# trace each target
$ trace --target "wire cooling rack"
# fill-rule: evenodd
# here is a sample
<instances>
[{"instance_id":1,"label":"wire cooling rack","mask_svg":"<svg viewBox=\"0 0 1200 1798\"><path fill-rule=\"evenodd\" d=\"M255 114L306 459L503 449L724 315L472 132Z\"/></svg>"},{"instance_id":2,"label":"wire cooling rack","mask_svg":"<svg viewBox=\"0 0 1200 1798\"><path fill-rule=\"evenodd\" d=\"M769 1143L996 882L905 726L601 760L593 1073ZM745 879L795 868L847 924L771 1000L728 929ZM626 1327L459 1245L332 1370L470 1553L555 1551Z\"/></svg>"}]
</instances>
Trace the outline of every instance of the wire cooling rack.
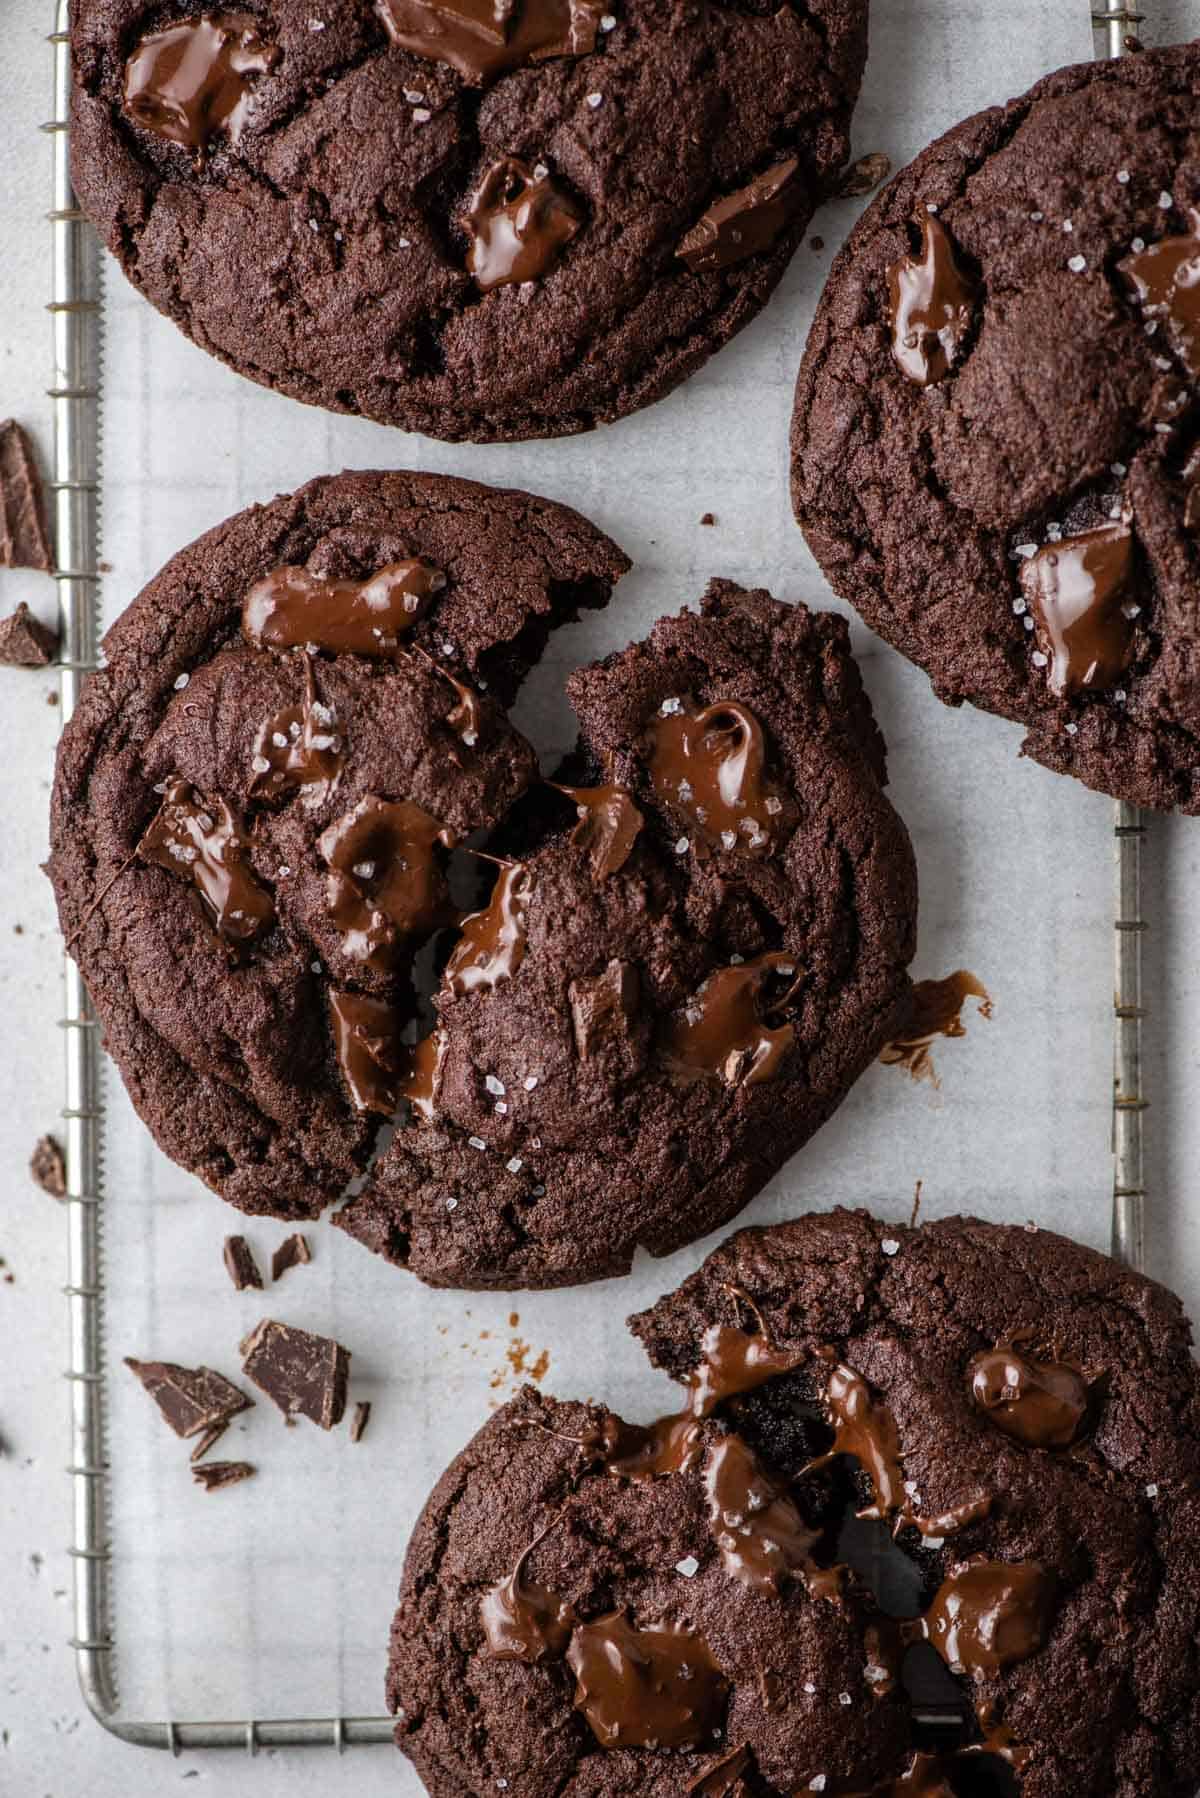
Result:
<instances>
[{"instance_id":1,"label":"wire cooling rack","mask_svg":"<svg viewBox=\"0 0 1200 1798\"><path fill-rule=\"evenodd\" d=\"M109 1472L103 1380L102 1323L105 1290L100 1221L105 1195L99 1029L77 968L68 958L64 971L65 1104L63 1111L68 1190L65 1205L68 1232L71 1420L70 1476L73 1491L74 1649L83 1698L104 1728L128 1743L171 1750L321 1746L338 1749L390 1741L394 1722L385 1716L136 1721L119 1717L113 1669L112 1572L108 1535ZM53 293L49 308L53 320L54 502L62 641L61 688L63 720L70 718L86 675L97 666L99 630L99 463L101 387L101 268L97 244L75 202L69 173L68 132L70 73L67 0L57 0L54 34L54 113L46 128L53 141ZM1147 824L1135 808L1119 803L1114 808L1114 1056L1112 1251L1132 1268L1143 1264L1146 1198L1143 1174L1142 1034L1145 1015L1142 990L1142 860ZM1143 15L1121 0L1098 0L1092 9L1097 55L1118 56L1135 47Z\"/></svg>"}]
</instances>

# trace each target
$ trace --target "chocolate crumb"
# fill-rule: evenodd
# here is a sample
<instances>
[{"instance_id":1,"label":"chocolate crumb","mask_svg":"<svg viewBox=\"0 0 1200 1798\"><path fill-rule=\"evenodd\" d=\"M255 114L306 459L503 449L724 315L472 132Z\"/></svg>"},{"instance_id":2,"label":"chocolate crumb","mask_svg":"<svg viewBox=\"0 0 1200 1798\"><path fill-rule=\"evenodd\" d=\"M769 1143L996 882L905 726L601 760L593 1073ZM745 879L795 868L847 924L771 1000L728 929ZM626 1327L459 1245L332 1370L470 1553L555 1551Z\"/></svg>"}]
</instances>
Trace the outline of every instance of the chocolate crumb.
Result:
<instances>
[{"instance_id":1,"label":"chocolate crumb","mask_svg":"<svg viewBox=\"0 0 1200 1798\"><path fill-rule=\"evenodd\" d=\"M236 1290L241 1291L250 1288L262 1290L263 1281L252 1251L245 1238L239 1234L228 1236L224 1242L223 1253L224 1265Z\"/></svg>"},{"instance_id":2,"label":"chocolate crumb","mask_svg":"<svg viewBox=\"0 0 1200 1798\"><path fill-rule=\"evenodd\" d=\"M46 702L48 706L57 707L59 703L59 695L57 691L52 690L46 694Z\"/></svg>"},{"instance_id":3,"label":"chocolate crumb","mask_svg":"<svg viewBox=\"0 0 1200 1798\"><path fill-rule=\"evenodd\" d=\"M59 641L57 634L41 623L23 600L12 614L0 621L0 665L33 669L47 667L58 653Z\"/></svg>"},{"instance_id":4,"label":"chocolate crumb","mask_svg":"<svg viewBox=\"0 0 1200 1798\"><path fill-rule=\"evenodd\" d=\"M0 424L0 566L52 572L54 566L44 492L29 438L23 428L12 418Z\"/></svg>"},{"instance_id":5,"label":"chocolate crumb","mask_svg":"<svg viewBox=\"0 0 1200 1798\"><path fill-rule=\"evenodd\" d=\"M362 1439L369 1421L371 1410L371 1401L358 1401L355 1405L352 1417L349 1434L351 1443L357 1443Z\"/></svg>"},{"instance_id":6,"label":"chocolate crumb","mask_svg":"<svg viewBox=\"0 0 1200 1798\"><path fill-rule=\"evenodd\" d=\"M344 1415L350 1358L349 1351L334 1340L265 1318L242 1343L243 1372L289 1417L300 1413L326 1430L336 1426Z\"/></svg>"},{"instance_id":7,"label":"chocolate crumb","mask_svg":"<svg viewBox=\"0 0 1200 1798\"><path fill-rule=\"evenodd\" d=\"M43 1191L57 1199L65 1197L67 1189L65 1164L62 1149L52 1136L46 1135L39 1139L31 1156L29 1165L32 1178ZM17 925L15 930L21 935L21 926Z\"/></svg>"},{"instance_id":8,"label":"chocolate crumb","mask_svg":"<svg viewBox=\"0 0 1200 1798\"><path fill-rule=\"evenodd\" d=\"M296 1233L286 1238L275 1250L272 1258L271 1271L273 1281L278 1281L284 1273L293 1267L310 1263L312 1256L306 1239L302 1234Z\"/></svg>"},{"instance_id":9,"label":"chocolate crumb","mask_svg":"<svg viewBox=\"0 0 1200 1798\"><path fill-rule=\"evenodd\" d=\"M256 1471L254 1465L244 1462L211 1462L192 1466L193 1479L207 1491L212 1491L241 1482L253 1476Z\"/></svg>"},{"instance_id":10,"label":"chocolate crumb","mask_svg":"<svg viewBox=\"0 0 1200 1798\"><path fill-rule=\"evenodd\" d=\"M825 242L824 238L818 235L814 235L810 241L810 247L813 252L818 254L824 250L825 246Z\"/></svg>"},{"instance_id":11,"label":"chocolate crumb","mask_svg":"<svg viewBox=\"0 0 1200 1798\"><path fill-rule=\"evenodd\" d=\"M878 152L863 156L849 168L838 190L838 198L864 197L884 181L891 174L892 164L886 153Z\"/></svg>"},{"instance_id":12,"label":"chocolate crumb","mask_svg":"<svg viewBox=\"0 0 1200 1798\"><path fill-rule=\"evenodd\" d=\"M190 1459L193 1464L202 1459L223 1435L228 1427L228 1419L213 1423L199 1439L191 1452Z\"/></svg>"},{"instance_id":13,"label":"chocolate crumb","mask_svg":"<svg viewBox=\"0 0 1200 1798\"><path fill-rule=\"evenodd\" d=\"M701 526L711 527L716 525L716 515L711 512L706 512L701 516L700 521Z\"/></svg>"},{"instance_id":14,"label":"chocolate crumb","mask_svg":"<svg viewBox=\"0 0 1200 1798\"><path fill-rule=\"evenodd\" d=\"M177 1435L185 1439L202 1434L218 1423L225 1424L235 1415L252 1406L253 1401L238 1388L219 1374L205 1367L190 1369L177 1364L141 1361L127 1356L124 1362L135 1374L159 1407L164 1419Z\"/></svg>"}]
</instances>

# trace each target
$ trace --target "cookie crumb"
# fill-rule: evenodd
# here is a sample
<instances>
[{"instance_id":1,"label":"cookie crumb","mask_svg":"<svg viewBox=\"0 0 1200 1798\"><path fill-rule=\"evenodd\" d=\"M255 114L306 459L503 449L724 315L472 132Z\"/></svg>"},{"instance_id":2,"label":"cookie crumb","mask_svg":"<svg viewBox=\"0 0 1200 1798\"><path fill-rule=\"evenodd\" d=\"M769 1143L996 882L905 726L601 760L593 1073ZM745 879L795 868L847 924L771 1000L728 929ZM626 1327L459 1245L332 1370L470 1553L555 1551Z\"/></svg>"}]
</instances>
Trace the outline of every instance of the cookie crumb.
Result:
<instances>
[{"instance_id":1,"label":"cookie crumb","mask_svg":"<svg viewBox=\"0 0 1200 1798\"><path fill-rule=\"evenodd\" d=\"M65 1198L67 1190L65 1162L61 1147L51 1135L45 1135L38 1140L31 1156L29 1165L32 1178L43 1191L57 1199ZM16 930L21 934L21 926L17 925Z\"/></svg>"}]
</instances>

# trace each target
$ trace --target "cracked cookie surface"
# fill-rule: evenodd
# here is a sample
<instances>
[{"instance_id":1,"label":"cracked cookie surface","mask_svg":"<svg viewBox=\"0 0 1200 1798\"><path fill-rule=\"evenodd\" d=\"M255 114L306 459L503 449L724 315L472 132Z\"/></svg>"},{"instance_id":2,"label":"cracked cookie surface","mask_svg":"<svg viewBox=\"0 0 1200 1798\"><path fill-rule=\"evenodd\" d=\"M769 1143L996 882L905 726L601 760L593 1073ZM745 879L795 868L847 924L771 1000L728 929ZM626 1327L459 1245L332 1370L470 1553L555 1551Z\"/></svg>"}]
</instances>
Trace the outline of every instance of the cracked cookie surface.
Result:
<instances>
[{"instance_id":1,"label":"cracked cookie surface","mask_svg":"<svg viewBox=\"0 0 1200 1798\"><path fill-rule=\"evenodd\" d=\"M439 1481L411 1538L391 1641L387 1685L399 1741L435 1798L467 1792L721 1794L752 1798L811 1791L856 1798L1021 1792L1023 1798L1189 1798L1200 1775L1200 1676L1195 1560L1200 1534L1200 1385L1186 1319L1172 1294L1101 1255L1046 1232L955 1217L910 1230L843 1210L735 1234L674 1292L630 1322L652 1360L685 1388L682 1412L651 1431L527 1389L484 1425ZM871 1583L878 1550L838 1574L846 1513L858 1509L910 1565L912 1601L885 1614ZM921 1747L901 1677L917 1652L936 1658L961 1727L958 1743ZM696 1696L674 1684L662 1651L685 1640L703 1684ZM599 1638L620 1678L606 1689L589 1649ZM647 1724L675 1735L648 1747Z\"/></svg>"},{"instance_id":2,"label":"cracked cookie surface","mask_svg":"<svg viewBox=\"0 0 1200 1798\"><path fill-rule=\"evenodd\" d=\"M251 378L304 400L446 438L491 440L558 435L616 419L670 391L764 305L849 152L848 128L866 54L867 0L788 0L774 9L755 0L626 0L610 12L580 1L571 9L570 50L520 64L512 49L554 5L535 0L466 27L467 59L416 53L412 45L456 39L471 9L456 0L355 0L324 7L307 0L183 15L205 34L197 53L224 59L200 94L163 93L177 51L178 16L133 0L81 0L73 9L72 165L79 199L135 285L201 346ZM747 229L730 233L726 213L732 195ZM692 255L698 229L717 249Z\"/></svg>"},{"instance_id":3,"label":"cracked cookie surface","mask_svg":"<svg viewBox=\"0 0 1200 1798\"><path fill-rule=\"evenodd\" d=\"M832 269L800 372L791 440L795 513L829 580L878 632L925 670L943 701L969 701L1024 725L1024 753L1097 789L1145 806L1200 812L1200 391L1191 295L1200 272L1200 47L1189 45L1058 71L1021 98L960 123L902 172L865 213Z\"/></svg>"}]
</instances>

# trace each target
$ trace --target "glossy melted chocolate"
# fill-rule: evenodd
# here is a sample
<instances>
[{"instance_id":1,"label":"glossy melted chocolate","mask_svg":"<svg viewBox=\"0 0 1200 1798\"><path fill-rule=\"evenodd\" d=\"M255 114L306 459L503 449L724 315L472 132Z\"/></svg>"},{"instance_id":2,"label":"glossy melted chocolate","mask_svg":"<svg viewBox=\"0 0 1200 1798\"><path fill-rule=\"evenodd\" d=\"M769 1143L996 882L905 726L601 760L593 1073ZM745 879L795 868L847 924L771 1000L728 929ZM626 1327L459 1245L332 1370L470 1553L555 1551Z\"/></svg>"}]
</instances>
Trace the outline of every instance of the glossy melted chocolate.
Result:
<instances>
[{"instance_id":1,"label":"glossy melted chocolate","mask_svg":"<svg viewBox=\"0 0 1200 1798\"><path fill-rule=\"evenodd\" d=\"M331 653L354 653L373 658L395 658L401 642L447 584L445 574L424 560L411 560L385 566L367 580L327 579L312 574L304 567L288 565L275 569L252 586L242 605L242 626L245 637L254 644L278 650L306 647Z\"/></svg>"},{"instance_id":2,"label":"glossy melted chocolate","mask_svg":"<svg viewBox=\"0 0 1200 1798\"><path fill-rule=\"evenodd\" d=\"M1048 658L1047 679L1051 692L1062 697L1113 686L1127 670L1133 657L1134 631L1128 609L1136 605L1136 560L1131 525L1121 522L1047 544L1021 565L1019 581L1034 620L1037 647Z\"/></svg>"},{"instance_id":3,"label":"glossy melted chocolate","mask_svg":"<svg viewBox=\"0 0 1200 1798\"><path fill-rule=\"evenodd\" d=\"M220 798L210 804L185 780L177 778L169 784L159 810L138 843L137 853L143 861L151 862L192 883L219 935L233 943L246 943L257 937L274 922L275 908L271 894L257 880L250 863L249 842L238 825L228 804Z\"/></svg>"},{"instance_id":4,"label":"glossy melted chocolate","mask_svg":"<svg viewBox=\"0 0 1200 1798\"><path fill-rule=\"evenodd\" d=\"M318 851L328 866L327 901L332 921L341 934L345 955L381 972L391 969L407 940L429 934L454 918L444 874L436 853L437 846L452 847L456 834L410 801L390 802L368 794L348 813L327 828L318 840Z\"/></svg>"},{"instance_id":5,"label":"glossy melted chocolate","mask_svg":"<svg viewBox=\"0 0 1200 1798\"><path fill-rule=\"evenodd\" d=\"M390 1115L397 1109L398 1017L392 1004L360 993L329 991L330 1012L336 1055L355 1109Z\"/></svg>"},{"instance_id":6,"label":"glossy melted chocolate","mask_svg":"<svg viewBox=\"0 0 1200 1798\"><path fill-rule=\"evenodd\" d=\"M540 280L551 270L584 223L581 210L569 194L545 172L540 174L515 157L506 157L489 167L471 201L465 224L470 240L466 268L482 290Z\"/></svg>"},{"instance_id":7,"label":"glossy melted chocolate","mask_svg":"<svg viewBox=\"0 0 1200 1798\"><path fill-rule=\"evenodd\" d=\"M794 1040L794 1027L788 1022L769 1023L792 1002L804 978L792 957L776 951L714 972L670 1022L663 1039L663 1059L675 1078L688 1082L702 1079L718 1080L733 1090L773 1080L781 1071ZM774 997L767 991L774 984Z\"/></svg>"},{"instance_id":8,"label":"glossy melted chocolate","mask_svg":"<svg viewBox=\"0 0 1200 1798\"><path fill-rule=\"evenodd\" d=\"M279 51L261 36L262 21L251 13L212 12L185 19L144 35L124 66L124 110L135 123L152 134L190 150L198 160L218 135L236 145L252 109L252 77L268 73L278 61Z\"/></svg>"},{"instance_id":9,"label":"glossy melted chocolate","mask_svg":"<svg viewBox=\"0 0 1200 1798\"><path fill-rule=\"evenodd\" d=\"M528 865L518 862L500 863L500 870L488 907L463 919L460 937L443 973L445 987L456 996L463 996L482 988L491 988L516 973L524 956L526 937L526 908L535 883Z\"/></svg>"},{"instance_id":10,"label":"glossy melted chocolate","mask_svg":"<svg viewBox=\"0 0 1200 1798\"><path fill-rule=\"evenodd\" d=\"M770 853L791 809L765 776L766 749L762 726L746 706L725 700L697 712L664 709L653 725L650 773L655 792L664 803L687 818L705 844L725 850L763 854Z\"/></svg>"},{"instance_id":11,"label":"glossy melted chocolate","mask_svg":"<svg viewBox=\"0 0 1200 1798\"><path fill-rule=\"evenodd\" d=\"M959 268L952 239L938 218L924 207L918 217L922 240L919 256L905 255L890 266L888 273L893 357L907 378L922 387L942 381L959 360L963 344L973 324L977 296L975 286Z\"/></svg>"}]
</instances>

